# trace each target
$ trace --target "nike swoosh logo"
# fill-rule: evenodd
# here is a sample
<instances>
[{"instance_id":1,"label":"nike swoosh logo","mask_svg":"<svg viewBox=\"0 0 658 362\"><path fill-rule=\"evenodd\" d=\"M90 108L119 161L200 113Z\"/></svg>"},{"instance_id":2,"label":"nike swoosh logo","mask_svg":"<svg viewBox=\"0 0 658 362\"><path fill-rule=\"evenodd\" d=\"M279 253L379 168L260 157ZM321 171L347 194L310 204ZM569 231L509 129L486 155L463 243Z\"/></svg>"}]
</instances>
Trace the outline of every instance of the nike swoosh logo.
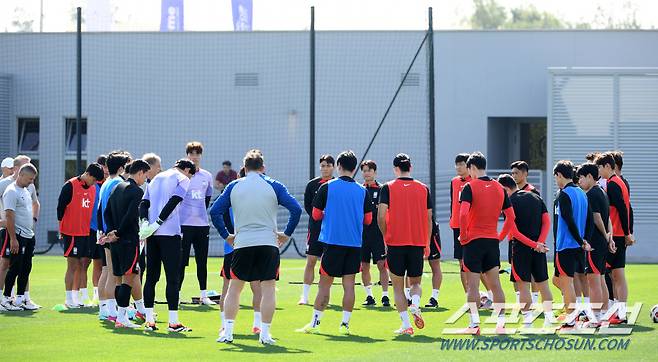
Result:
<instances>
[{"instance_id":1,"label":"nike swoosh logo","mask_svg":"<svg viewBox=\"0 0 658 362\"><path fill-rule=\"evenodd\" d=\"M404 184L402 185L406 187L412 185L410 184Z\"/></svg>"},{"instance_id":2,"label":"nike swoosh logo","mask_svg":"<svg viewBox=\"0 0 658 362\"><path fill-rule=\"evenodd\" d=\"M485 188L487 188L491 187L491 185L486 185Z\"/></svg>"}]
</instances>

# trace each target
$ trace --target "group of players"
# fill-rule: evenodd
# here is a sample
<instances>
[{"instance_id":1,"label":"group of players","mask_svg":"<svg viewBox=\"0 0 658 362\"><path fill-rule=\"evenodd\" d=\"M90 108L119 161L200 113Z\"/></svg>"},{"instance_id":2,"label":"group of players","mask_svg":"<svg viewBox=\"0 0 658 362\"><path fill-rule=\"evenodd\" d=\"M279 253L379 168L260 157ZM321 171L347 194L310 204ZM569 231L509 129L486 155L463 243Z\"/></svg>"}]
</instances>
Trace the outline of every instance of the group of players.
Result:
<instances>
[{"instance_id":1,"label":"group of players","mask_svg":"<svg viewBox=\"0 0 658 362\"><path fill-rule=\"evenodd\" d=\"M164 264L170 332L191 331L177 319L180 290L190 251L194 246L201 304L214 305L206 293L209 226L208 215L225 241L224 284L221 300L222 325L218 342L231 342L241 291L248 281L253 292L254 330L263 344L274 344L270 329L275 307L275 283L278 278L279 248L292 236L303 210L284 185L265 174L264 156L257 149L247 152L239 178L229 184L209 210L213 180L211 174L199 166L204 147L197 141L186 144L186 156L162 172L158 155L150 154L135 160L126 151L114 151L89 165L84 173L65 182L58 199L57 214L67 262L65 281L67 309L88 305L87 268L93 264L94 299L99 300L99 318L113 322L117 328L137 328L142 320L147 331L157 330L154 311L155 288ZM570 317L578 299L585 307L588 327L598 327L602 320L614 324L626 322L627 287L624 274L626 247L633 244L633 219L628 182L621 176L622 152L588 154L588 162L576 167L569 161L558 161L553 170L558 190L553 207L553 221L555 270L553 282L562 292L566 310L555 320L548 280L546 240L552 219L538 191L527 182L528 164L520 160L511 165L511 175L500 175L496 181L486 175L486 158L479 152L455 156L456 174L450 184L450 224L454 237L454 257L460 261L461 280L470 309L469 333L479 334L478 307L504 312L505 299L499 278L500 258L499 242L510 239L511 280L514 284L527 328L532 324L531 306L541 293L546 327L559 322L563 328L574 328L575 320ZM382 306L391 306L387 286L393 285L395 305L402 323L396 334L414 335L410 317L419 330L425 325L421 312L421 279L425 258L432 269L432 294L425 307L437 307L441 282L439 229L433 214L433 199L427 186L411 177L412 163L408 154L397 154L392 164L396 178L382 185L377 182L377 164L370 159L359 164L353 151L343 151L336 159L326 154L319 159L321 176L308 182L303 205L309 215L307 255L303 289L299 304L307 304L318 260L320 278L310 323L297 331L307 333L317 333L335 278L341 278L343 290L343 317L338 330L347 335L355 298L355 277L360 271L367 297L364 306L376 305L369 268L371 259L379 270ZM0 271L5 287L0 306L7 310L39 308L30 301L28 280L34 246L34 228L39 208L33 183L37 171L23 155L14 160L14 175L3 193L1 242L3 255ZM280 204L289 210L290 216L285 231L278 231L276 214ZM353 179L358 166L364 177L363 185ZM499 314L497 329L504 329L504 313ZM18 285L15 299L10 296L15 279ZM499 216L506 218L502 230L498 231ZM487 292L478 292L481 282Z\"/></svg>"}]
</instances>

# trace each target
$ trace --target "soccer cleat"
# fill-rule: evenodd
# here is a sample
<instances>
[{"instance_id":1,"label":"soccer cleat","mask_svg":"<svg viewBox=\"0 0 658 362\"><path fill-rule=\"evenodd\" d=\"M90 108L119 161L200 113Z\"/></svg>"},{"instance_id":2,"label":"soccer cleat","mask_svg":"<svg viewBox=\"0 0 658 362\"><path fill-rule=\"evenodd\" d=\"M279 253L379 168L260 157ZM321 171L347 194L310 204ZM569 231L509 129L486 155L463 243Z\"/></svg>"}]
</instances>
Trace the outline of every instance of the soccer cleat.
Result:
<instances>
[{"instance_id":1,"label":"soccer cleat","mask_svg":"<svg viewBox=\"0 0 658 362\"><path fill-rule=\"evenodd\" d=\"M431 297L430 298L428 302L425 306L425 307L430 308L438 308L439 305L437 300L435 298Z\"/></svg>"},{"instance_id":2,"label":"soccer cleat","mask_svg":"<svg viewBox=\"0 0 658 362\"><path fill-rule=\"evenodd\" d=\"M158 330L156 323L148 323L148 322L144 324L144 329L147 331L154 331Z\"/></svg>"},{"instance_id":3,"label":"soccer cleat","mask_svg":"<svg viewBox=\"0 0 658 362\"><path fill-rule=\"evenodd\" d=\"M382 306L386 307L390 307L390 301L388 296L383 296L381 300L382 304Z\"/></svg>"},{"instance_id":4,"label":"soccer cleat","mask_svg":"<svg viewBox=\"0 0 658 362\"><path fill-rule=\"evenodd\" d=\"M349 329L349 325L346 323L341 323L341 325L339 327L339 333L342 335L350 335Z\"/></svg>"},{"instance_id":5,"label":"soccer cleat","mask_svg":"<svg viewBox=\"0 0 658 362\"><path fill-rule=\"evenodd\" d=\"M0 312L6 312L7 311L6 308L4 308L0 303Z\"/></svg>"},{"instance_id":6,"label":"soccer cleat","mask_svg":"<svg viewBox=\"0 0 658 362\"><path fill-rule=\"evenodd\" d=\"M222 329L219 334L219 336L216 340L216 342L223 343L233 343L233 338L232 334L231 336L226 335L225 330Z\"/></svg>"},{"instance_id":7,"label":"soccer cleat","mask_svg":"<svg viewBox=\"0 0 658 362\"><path fill-rule=\"evenodd\" d=\"M407 299L407 305L408 307L412 305L412 300L411 299Z\"/></svg>"},{"instance_id":8,"label":"soccer cleat","mask_svg":"<svg viewBox=\"0 0 658 362\"><path fill-rule=\"evenodd\" d=\"M206 305L210 306L218 304L210 299L211 298L206 297L205 298L201 298L200 303L202 305Z\"/></svg>"},{"instance_id":9,"label":"soccer cleat","mask_svg":"<svg viewBox=\"0 0 658 362\"><path fill-rule=\"evenodd\" d=\"M0 303L1 306L7 311L21 311L24 309L14 304L13 303L10 299L3 299Z\"/></svg>"},{"instance_id":10,"label":"soccer cleat","mask_svg":"<svg viewBox=\"0 0 658 362\"><path fill-rule=\"evenodd\" d=\"M146 317L145 314L141 313L142 312L137 311L134 318L135 321L140 324L144 323L146 321Z\"/></svg>"},{"instance_id":11,"label":"soccer cleat","mask_svg":"<svg viewBox=\"0 0 658 362\"><path fill-rule=\"evenodd\" d=\"M589 321L586 325L585 324L586 328L597 328L601 327L601 323L599 322Z\"/></svg>"},{"instance_id":12,"label":"soccer cleat","mask_svg":"<svg viewBox=\"0 0 658 362\"><path fill-rule=\"evenodd\" d=\"M42 307L42 306L35 303L30 299L30 300L25 301L24 304L29 305L31 306L29 307L34 307L36 309L41 309Z\"/></svg>"},{"instance_id":13,"label":"soccer cleat","mask_svg":"<svg viewBox=\"0 0 658 362\"><path fill-rule=\"evenodd\" d=\"M141 326L130 321L124 323L117 321L115 323L115 328L128 328L133 329L140 328Z\"/></svg>"},{"instance_id":14,"label":"soccer cleat","mask_svg":"<svg viewBox=\"0 0 658 362\"><path fill-rule=\"evenodd\" d=\"M25 301L19 306L24 310L31 311L38 310L39 308L39 307L30 301Z\"/></svg>"},{"instance_id":15,"label":"soccer cleat","mask_svg":"<svg viewBox=\"0 0 658 362\"><path fill-rule=\"evenodd\" d=\"M308 304L308 300L304 299L306 298L301 297L298 302L297 304L300 305L306 305Z\"/></svg>"},{"instance_id":16,"label":"soccer cleat","mask_svg":"<svg viewBox=\"0 0 658 362\"><path fill-rule=\"evenodd\" d=\"M260 337L258 342L264 345L273 345L277 342L270 336L266 337Z\"/></svg>"},{"instance_id":17,"label":"soccer cleat","mask_svg":"<svg viewBox=\"0 0 658 362\"><path fill-rule=\"evenodd\" d=\"M366 300L362 303L362 306L375 306L376 304L376 303L375 299L371 296L367 296Z\"/></svg>"},{"instance_id":18,"label":"soccer cleat","mask_svg":"<svg viewBox=\"0 0 658 362\"><path fill-rule=\"evenodd\" d=\"M408 310L412 315L414 319L414 323L418 329L423 329L425 325L422 317L420 308L418 306L412 305L411 305Z\"/></svg>"},{"instance_id":19,"label":"soccer cleat","mask_svg":"<svg viewBox=\"0 0 658 362\"><path fill-rule=\"evenodd\" d=\"M110 316L112 315L108 316L106 320L112 323L116 322L117 318L117 316Z\"/></svg>"},{"instance_id":20,"label":"soccer cleat","mask_svg":"<svg viewBox=\"0 0 658 362\"><path fill-rule=\"evenodd\" d=\"M71 304L66 303L65 306L68 309L79 309L80 307L80 305L75 303Z\"/></svg>"},{"instance_id":21,"label":"soccer cleat","mask_svg":"<svg viewBox=\"0 0 658 362\"><path fill-rule=\"evenodd\" d=\"M261 329L258 327L254 327L256 326L252 327L252 334L259 334L261 333Z\"/></svg>"},{"instance_id":22,"label":"soccer cleat","mask_svg":"<svg viewBox=\"0 0 658 362\"><path fill-rule=\"evenodd\" d=\"M617 314L614 314L609 320L610 325L614 325L625 324L627 323L627 319L620 319Z\"/></svg>"},{"instance_id":23,"label":"soccer cleat","mask_svg":"<svg viewBox=\"0 0 658 362\"><path fill-rule=\"evenodd\" d=\"M99 313L98 318L99 320L104 321L108 319L110 317L105 313Z\"/></svg>"},{"instance_id":24,"label":"soccer cleat","mask_svg":"<svg viewBox=\"0 0 658 362\"><path fill-rule=\"evenodd\" d=\"M412 336L414 335L414 331L413 328L410 327L405 329L406 328L401 327L401 328L395 331L394 330L394 334L399 335L408 335Z\"/></svg>"},{"instance_id":25,"label":"soccer cleat","mask_svg":"<svg viewBox=\"0 0 658 362\"><path fill-rule=\"evenodd\" d=\"M576 324L575 319L574 321L568 322L562 324L561 329L572 329L576 327Z\"/></svg>"},{"instance_id":26,"label":"soccer cleat","mask_svg":"<svg viewBox=\"0 0 658 362\"><path fill-rule=\"evenodd\" d=\"M310 334L315 334L319 333L319 326L317 326L313 327L310 323L301 328L296 330L296 332Z\"/></svg>"},{"instance_id":27,"label":"soccer cleat","mask_svg":"<svg viewBox=\"0 0 658 362\"><path fill-rule=\"evenodd\" d=\"M179 323L175 324L169 324L168 327L168 331L171 332L187 332L192 331L192 329L181 324L182 323Z\"/></svg>"}]
</instances>

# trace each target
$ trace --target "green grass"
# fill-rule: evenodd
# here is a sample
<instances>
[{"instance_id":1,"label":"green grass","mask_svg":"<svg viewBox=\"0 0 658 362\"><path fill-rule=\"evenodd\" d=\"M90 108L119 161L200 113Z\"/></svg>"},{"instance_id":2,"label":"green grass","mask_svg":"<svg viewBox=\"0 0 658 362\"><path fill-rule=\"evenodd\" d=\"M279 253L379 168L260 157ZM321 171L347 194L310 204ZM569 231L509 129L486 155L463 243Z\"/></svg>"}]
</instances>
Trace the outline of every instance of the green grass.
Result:
<instances>
[{"instance_id":1,"label":"green grass","mask_svg":"<svg viewBox=\"0 0 658 362\"><path fill-rule=\"evenodd\" d=\"M232 346L215 342L220 321L218 308L199 306L181 306L180 320L192 327L194 332L180 334L159 331L151 335L141 331L115 330L108 323L97 321L96 309L55 312L50 309L64 300L63 281L65 262L61 257L39 256L35 258L31 281L31 297L45 308L35 313L0 313L0 354L6 358L25 360L120 360L134 359L145 360L217 359L244 360L335 360L383 361L444 359L453 360L472 360L477 357L489 360L563 360L568 357L580 360L658 360L656 325L649 320L648 309L658 302L658 265L631 265L627 267L631 299L629 304L640 301L645 304L631 335L628 349L619 351L498 351L441 351L441 340L457 338L478 338L483 341L501 340L507 337L458 337L442 335L441 330L452 325L443 324L465 300L457 272L457 266L453 261L443 262L444 280L440 297L441 309L424 311L426 326L413 337L395 338L391 332L399 326L399 317L393 309L386 310L380 307L366 309L359 306L365 296L362 288L357 285L357 306L351 320L352 336L345 337L338 334L341 313L339 307L330 307L324 314L321 335L304 335L293 332L310 321L312 306L296 306L301 286L288 284L302 279L304 260L283 260L281 267L281 280L278 284L278 305L271 333L279 340L276 346L262 347L250 332L253 314L246 306L239 312L235 329L235 342ZM188 298L198 293L193 258L185 276L184 295ZM222 290L218 272L222 259L210 258L209 289ZM431 290L429 277L427 273L423 279L424 296L421 301L426 302ZM337 285L333 290L332 305L339 305L342 292ZM166 305L156 305L160 322L166 322ZM505 273L503 285L509 298L514 293ZM164 300L164 274L158 286L158 300ZM243 307L250 304L251 294L246 287L242 300ZM462 317L456 326L466 326L467 317ZM522 340L530 337L517 335L510 338ZM375 295L378 302L381 291L375 287ZM559 336L568 339L582 339L577 336ZM316 295L314 287L310 296Z\"/></svg>"}]
</instances>

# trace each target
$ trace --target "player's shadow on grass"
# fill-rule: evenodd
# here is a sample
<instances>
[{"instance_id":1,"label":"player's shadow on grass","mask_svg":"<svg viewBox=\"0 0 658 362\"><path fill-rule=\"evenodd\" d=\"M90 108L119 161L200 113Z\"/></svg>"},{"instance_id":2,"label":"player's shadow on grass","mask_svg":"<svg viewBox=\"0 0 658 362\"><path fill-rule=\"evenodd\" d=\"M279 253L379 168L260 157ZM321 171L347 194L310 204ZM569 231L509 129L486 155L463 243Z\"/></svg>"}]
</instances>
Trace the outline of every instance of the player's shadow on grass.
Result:
<instances>
[{"instance_id":1,"label":"player's shadow on grass","mask_svg":"<svg viewBox=\"0 0 658 362\"><path fill-rule=\"evenodd\" d=\"M94 315L98 314L98 310L95 308L76 308L72 309L67 309L59 312L59 313L66 314L85 314Z\"/></svg>"},{"instance_id":2,"label":"player's shadow on grass","mask_svg":"<svg viewBox=\"0 0 658 362\"><path fill-rule=\"evenodd\" d=\"M296 354L311 353L310 351L296 348L291 348L280 345L270 345L266 346L260 345L257 346L241 344L236 342L239 338L241 340L248 339L252 339L250 335L234 335L234 342L230 344L224 344L220 347L220 351L231 352L262 353L260 354Z\"/></svg>"},{"instance_id":3,"label":"player's shadow on grass","mask_svg":"<svg viewBox=\"0 0 658 362\"><path fill-rule=\"evenodd\" d=\"M425 335L416 335L412 336L406 335L398 335L393 338L393 341L405 342L416 343L437 343L439 340L439 338L427 336Z\"/></svg>"},{"instance_id":4,"label":"player's shadow on grass","mask_svg":"<svg viewBox=\"0 0 658 362\"><path fill-rule=\"evenodd\" d=\"M2 313L3 316L8 317L30 318L34 318L36 317L37 311L12 311L10 312L6 312Z\"/></svg>"},{"instance_id":5,"label":"player's shadow on grass","mask_svg":"<svg viewBox=\"0 0 658 362\"><path fill-rule=\"evenodd\" d=\"M142 328L133 329L131 328L116 328L110 323L102 323L102 327L107 330L115 334L122 335L126 335L143 336L147 338L153 338L176 339L199 339L204 337L188 334L193 332L186 333L170 332L166 331L166 326L164 332L165 333L152 332L146 331Z\"/></svg>"},{"instance_id":6,"label":"player's shadow on grass","mask_svg":"<svg viewBox=\"0 0 658 362\"><path fill-rule=\"evenodd\" d=\"M347 342L365 343L369 343L384 342L384 339L378 339L365 336L355 335L354 334L348 335L337 335L318 333L317 335L325 337L328 341Z\"/></svg>"}]
</instances>

